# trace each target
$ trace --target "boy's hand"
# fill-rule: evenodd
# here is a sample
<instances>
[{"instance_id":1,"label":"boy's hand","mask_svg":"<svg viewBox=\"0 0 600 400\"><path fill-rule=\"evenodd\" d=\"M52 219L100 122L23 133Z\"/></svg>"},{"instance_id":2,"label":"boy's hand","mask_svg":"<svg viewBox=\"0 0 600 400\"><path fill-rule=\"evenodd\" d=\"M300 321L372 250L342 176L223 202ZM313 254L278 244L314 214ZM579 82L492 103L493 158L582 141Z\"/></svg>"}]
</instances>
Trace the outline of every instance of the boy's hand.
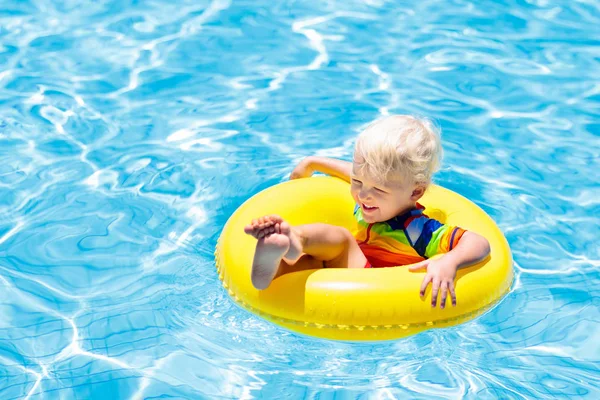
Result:
<instances>
[{"instance_id":1,"label":"boy's hand","mask_svg":"<svg viewBox=\"0 0 600 400\"><path fill-rule=\"evenodd\" d=\"M290 177L291 181L293 179L307 178L311 176L315 172L311 167L311 163L310 156L301 160L291 173Z\"/></svg>"},{"instance_id":2,"label":"boy's hand","mask_svg":"<svg viewBox=\"0 0 600 400\"><path fill-rule=\"evenodd\" d=\"M423 297L427 286L432 282L432 295L431 306L435 307L437 302L438 292L441 291L441 297L440 308L444 309L448 292L450 292L453 307L456 306L456 297L454 285L454 280L456 273L457 265L448 258L443 256L435 259L428 259L408 267L411 272L426 270L427 274L423 280L420 290L420 296Z\"/></svg>"}]
</instances>

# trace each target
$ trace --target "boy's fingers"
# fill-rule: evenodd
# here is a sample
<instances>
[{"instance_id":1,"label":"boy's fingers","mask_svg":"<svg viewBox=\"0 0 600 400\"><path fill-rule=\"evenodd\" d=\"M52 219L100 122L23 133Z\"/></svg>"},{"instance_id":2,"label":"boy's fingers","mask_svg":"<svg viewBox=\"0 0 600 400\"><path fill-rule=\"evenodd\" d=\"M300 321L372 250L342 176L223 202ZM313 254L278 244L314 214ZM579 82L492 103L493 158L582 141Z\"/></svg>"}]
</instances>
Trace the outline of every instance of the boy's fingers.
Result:
<instances>
[{"instance_id":1,"label":"boy's fingers","mask_svg":"<svg viewBox=\"0 0 600 400\"><path fill-rule=\"evenodd\" d=\"M449 290L451 295L452 303L453 306L456 306L456 296L454 284L451 280L451 282L449 282Z\"/></svg>"},{"instance_id":2,"label":"boy's fingers","mask_svg":"<svg viewBox=\"0 0 600 400\"><path fill-rule=\"evenodd\" d=\"M426 269L430 261L429 260L425 260L410 266L409 267L409 271L413 272Z\"/></svg>"},{"instance_id":3,"label":"boy's fingers","mask_svg":"<svg viewBox=\"0 0 600 400\"><path fill-rule=\"evenodd\" d=\"M427 286L431 281L432 278L430 274L426 275L422 282L420 290L420 296L423 297Z\"/></svg>"},{"instance_id":4,"label":"boy's fingers","mask_svg":"<svg viewBox=\"0 0 600 400\"><path fill-rule=\"evenodd\" d=\"M438 292L440 287L440 282L437 278L433 280L432 287L432 298L431 303L432 307L435 307L437 303Z\"/></svg>"},{"instance_id":5,"label":"boy's fingers","mask_svg":"<svg viewBox=\"0 0 600 400\"><path fill-rule=\"evenodd\" d=\"M442 284L441 289L441 296L440 307L441 309L445 308L446 301L448 290L448 283L444 281Z\"/></svg>"}]
</instances>

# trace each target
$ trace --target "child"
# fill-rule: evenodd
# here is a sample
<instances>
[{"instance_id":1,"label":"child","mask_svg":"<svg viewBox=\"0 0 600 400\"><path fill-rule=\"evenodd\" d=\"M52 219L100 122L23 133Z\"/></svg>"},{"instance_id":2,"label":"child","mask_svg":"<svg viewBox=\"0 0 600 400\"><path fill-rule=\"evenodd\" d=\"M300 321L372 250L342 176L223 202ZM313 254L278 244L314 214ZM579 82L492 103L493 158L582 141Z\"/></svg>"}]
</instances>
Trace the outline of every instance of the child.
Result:
<instances>
[{"instance_id":1,"label":"child","mask_svg":"<svg viewBox=\"0 0 600 400\"><path fill-rule=\"evenodd\" d=\"M383 267L411 264L410 271L427 270L419 295L424 296L426 287L432 282L432 307L436 306L439 290L441 294L441 309L444 305L449 291L455 306L454 278L458 268L481 260L487 256L490 250L488 241L479 235L456 227L444 225L422 213L424 209L417 201L422 197L441 158L440 136L430 121L409 116L397 115L377 120L366 128L358 137L352 163L323 157L309 157L300 162L292 172L291 179L309 177L316 171L340 178L351 183L351 194L356 204L354 213L359 229L353 234L343 227L318 223L291 227L285 220L275 215L258 218L244 228L245 232L258 239L251 274L252 283L258 289L266 289L277 276L291 271L320 268L360 268ZM437 253L445 253L442 257L432 260L428 259Z\"/></svg>"}]
</instances>

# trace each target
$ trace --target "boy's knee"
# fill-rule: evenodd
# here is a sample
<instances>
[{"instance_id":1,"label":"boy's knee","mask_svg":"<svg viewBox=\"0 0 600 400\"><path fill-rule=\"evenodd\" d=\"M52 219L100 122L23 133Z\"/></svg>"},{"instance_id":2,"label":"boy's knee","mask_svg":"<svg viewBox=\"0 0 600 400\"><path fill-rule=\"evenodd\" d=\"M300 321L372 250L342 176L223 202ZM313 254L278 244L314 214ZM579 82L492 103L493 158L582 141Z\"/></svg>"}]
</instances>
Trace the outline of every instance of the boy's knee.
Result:
<instances>
[{"instance_id":1,"label":"boy's knee","mask_svg":"<svg viewBox=\"0 0 600 400\"><path fill-rule=\"evenodd\" d=\"M355 239L349 230L345 228L333 225L322 223L316 223L307 225L295 227L294 229L297 236L301 242L303 248L317 244L318 245L325 243L329 245L342 245L346 248L350 243L355 241Z\"/></svg>"},{"instance_id":2,"label":"boy's knee","mask_svg":"<svg viewBox=\"0 0 600 400\"><path fill-rule=\"evenodd\" d=\"M337 227L338 229L338 233L345 244L348 244L355 241L355 239L351 232L347 229L343 227Z\"/></svg>"}]
</instances>

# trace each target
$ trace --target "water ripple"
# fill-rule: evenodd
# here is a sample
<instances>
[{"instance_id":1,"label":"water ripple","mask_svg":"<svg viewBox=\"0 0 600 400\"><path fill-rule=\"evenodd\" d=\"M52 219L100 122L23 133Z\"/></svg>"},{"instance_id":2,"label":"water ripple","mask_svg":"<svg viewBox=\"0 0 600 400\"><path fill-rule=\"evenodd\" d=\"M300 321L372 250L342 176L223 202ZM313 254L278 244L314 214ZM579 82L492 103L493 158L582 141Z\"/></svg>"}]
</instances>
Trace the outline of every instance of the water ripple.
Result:
<instances>
[{"instance_id":1,"label":"water ripple","mask_svg":"<svg viewBox=\"0 0 600 400\"><path fill-rule=\"evenodd\" d=\"M291 398L598 398L600 349L593 334L600 326L600 248L596 245L600 232L600 169L598 55L600 10L594 1L552 2L537 0L479 3L463 0L401 4L377 0L312 4L215 1L93 2L9 1L0 12L0 377L0 398L279 398L284 393ZM309 153L351 159L354 135L373 118L395 112L430 116L442 127L446 162L436 181L474 200L498 222L514 251L516 280L511 292L493 309L470 323L397 341L378 343L335 343L290 333L239 308L222 288L214 269L213 252L219 232L232 212L252 194L286 179L294 163Z\"/></svg>"}]
</instances>

